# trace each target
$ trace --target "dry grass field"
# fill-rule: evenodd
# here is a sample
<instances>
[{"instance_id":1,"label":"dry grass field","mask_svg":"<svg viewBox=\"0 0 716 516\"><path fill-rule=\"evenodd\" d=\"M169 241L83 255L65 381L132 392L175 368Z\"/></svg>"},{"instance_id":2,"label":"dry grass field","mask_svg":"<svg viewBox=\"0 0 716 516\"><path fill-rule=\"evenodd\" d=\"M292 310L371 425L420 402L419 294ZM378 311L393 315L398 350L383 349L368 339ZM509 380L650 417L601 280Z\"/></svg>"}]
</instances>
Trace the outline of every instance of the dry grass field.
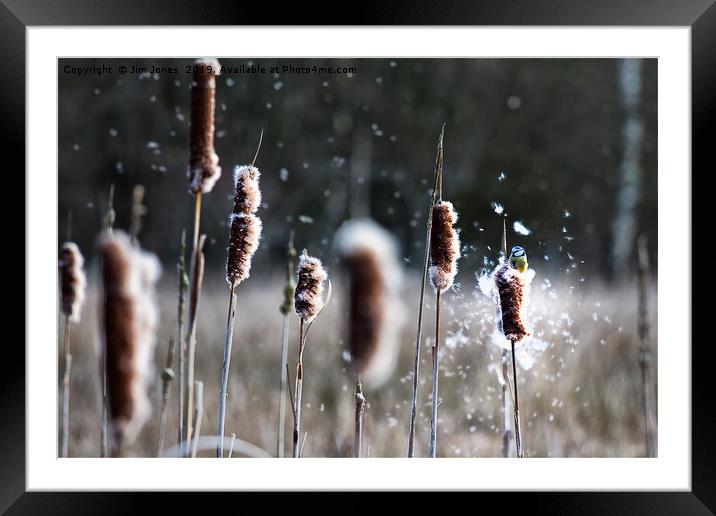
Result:
<instances>
[{"instance_id":1,"label":"dry grass field","mask_svg":"<svg viewBox=\"0 0 716 516\"><path fill-rule=\"evenodd\" d=\"M645 454L637 331L637 288L635 282L612 286L586 281L573 284L545 281L537 274L529 299L529 320L536 337L548 344L544 351L534 353L534 367L520 371L519 383L524 447L528 457L637 457ZM489 342L495 326L494 303L481 293L476 281L463 272L462 283L443 298L438 457L501 457L501 389L497 373L501 350ZM275 456L279 394L282 279L277 276L270 280L252 279L239 287L225 432L253 444ZM343 339L345 303L340 281L334 281L334 297L309 334L305 360L302 427L305 432L302 457L350 457L353 443L353 383L347 371ZM365 391L368 403L364 419L363 454L372 457L402 457L406 456L419 283L414 275L403 288L407 316L402 332L398 364L391 378L381 388ZM98 361L97 274L90 269L88 298L81 323L73 330L73 361L69 453L70 457L99 457L100 429L100 395ZM213 271L206 280L199 316L196 379L204 381L204 412L202 435L215 434L227 301L226 285ZM161 391L160 375L166 356L168 342L176 333L176 277L167 266L159 286L160 330L154 359L156 380L150 388L153 415L135 443L123 451L126 456L155 456ZM426 456L430 429L430 344L433 338L434 296L426 295L415 456ZM656 390L656 288L652 285L649 304L653 356L650 383ZM174 381L169 404L167 448L176 444L177 391ZM298 321L292 312L289 363L292 377L297 343ZM291 406L287 403L286 454L290 456ZM62 363L58 362L58 388L61 393ZM213 447L198 455L215 457Z\"/></svg>"}]
</instances>

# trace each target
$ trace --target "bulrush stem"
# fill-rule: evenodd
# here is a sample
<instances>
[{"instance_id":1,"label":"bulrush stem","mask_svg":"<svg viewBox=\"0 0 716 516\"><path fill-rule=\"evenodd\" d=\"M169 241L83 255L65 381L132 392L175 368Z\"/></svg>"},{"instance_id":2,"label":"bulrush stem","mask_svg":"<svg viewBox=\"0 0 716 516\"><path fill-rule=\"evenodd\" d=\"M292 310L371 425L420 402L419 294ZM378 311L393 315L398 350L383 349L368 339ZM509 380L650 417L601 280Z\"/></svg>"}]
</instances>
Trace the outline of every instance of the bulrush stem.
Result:
<instances>
[{"instance_id":1,"label":"bulrush stem","mask_svg":"<svg viewBox=\"0 0 716 516\"><path fill-rule=\"evenodd\" d=\"M194 298L194 290L197 283L202 281L197 276L196 266L199 256L199 234L201 211L201 202L202 192L195 193L194 220L192 244L192 262L190 270L191 299L188 307L189 313L188 319L189 323L187 331L185 349L189 356L187 360L188 366L187 378L185 384L187 391L187 404L186 417L187 421L186 430L186 441L191 443L193 408L193 384L194 372L193 361L194 363L195 332L196 320L198 316L198 312L196 304L198 297Z\"/></svg>"},{"instance_id":2,"label":"bulrush stem","mask_svg":"<svg viewBox=\"0 0 716 516\"><path fill-rule=\"evenodd\" d=\"M356 375L355 400L355 426L354 449L354 458L361 458L362 428L362 417L365 410L366 400L363 394L360 375Z\"/></svg>"},{"instance_id":3,"label":"bulrush stem","mask_svg":"<svg viewBox=\"0 0 716 516\"><path fill-rule=\"evenodd\" d=\"M524 458L522 447L521 434L521 428L519 412L519 401L516 364L515 357L515 341L511 339L511 350L513 374L514 396L514 417L515 439L517 455L518 458Z\"/></svg>"},{"instance_id":4,"label":"bulrush stem","mask_svg":"<svg viewBox=\"0 0 716 516\"><path fill-rule=\"evenodd\" d=\"M501 353L501 362L503 378L502 389L501 387L503 418L503 434L502 453L505 458L509 457L510 451L509 452L511 438L510 423L508 404L508 398L507 394L509 378L508 366L509 358L507 350L503 349Z\"/></svg>"},{"instance_id":5,"label":"bulrush stem","mask_svg":"<svg viewBox=\"0 0 716 516\"><path fill-rule=\"evenodd\" d=\"M232 343L236 306L235 284L231 283L229 289L229 302L225 338L223 362L221 378L221 384L219 400L219 405L218 428L217 435L220 437L217 443L217 458L223 458L224 452L224 433L226 404Z\"/></svg>"},{"instance_id":6,"label":"bulrush stem","mask_svg":"<svg viewBox=\"0 0 716 516\"><path fill-rule=\"evenodd\" d=\"M100 457L108 457L109 453L108 438L108 409L107 386L107 359L106 346L102 346L100 379L101 383L101 413L100 446ZM110 184L108 207L104 219L104 227L110 237L113 235L113 230L116 214L114 208L114 184Z\"/></svg>"},{"instance_id":7,"label":"bulrush stem","mask_svg":"<svg viewBox=\"0 0 716 516\"><path fill-rule=\"evenodd\" d=\"M203 416L203 382L195 380L194 385L195 406L194 411L194 427L195 429L193 439L191 443L191 457L195 458L197 454L199 440Z\"/></svg>"},{"instance_id":8,"label":"bulrush stem","mask_svg":"<svg viewBox=\"0 0 716 516\"><path fill-rule=\"evenodd\" d=\"M193 428L192 415L193 417L194 391L194 367L196 348L196 332L198 313L198 308L203 279L203 253L202 249L207 236L202 235L193 254L192 272L190 296L188 325L186 338L188 351L187 370L187 378L186 382L188 390L186 418L187 417L186 441L191 443Z\"/></svg>"},{"instance_id":9,"label":"bulrush stem","mask_svg":"<svg viewBox=\"0 0 716 516\"><path fill-rule=\"evenodd\" d=\"M278 310L283 314L282 336L279 390L280 394L279 403L279 412L277 436L277 457L283 458L285 451L284 441L285 435L286 403L286 399L288 384L288 362L289 327L290 323L289 314L294 304L293 298L295 293L296 283L294 279L294 269L296 253L294 246L294 232L293 229L290 233L287 246L286 279L283 291L284 299Z\"/></svg>"},{"instance_id":10,"label":"bulrush stem","mask_svg":"<svg viewBox=\"0 0 716 516\"><path fill-rule=\"evenodd\" d=\"M193 234L192 247L192 253L196 250L198 244L199 236L200 223L201 213L201 207L202 193L198 191L195 195L194 218Z\"/></svg>"},{"instance_id":11,"label":"bulrush stem","mask_svg":"<svg viewBox=\"0 0 716 516\"><path fill-rule=\"evenodd\" d=\"M415 425L417 401L417 394L419 382L422 319L424 302L424 296L427 279L430 260L430 250L431 242L433 205L436 203L441 183L440 177L442 173L443 159L443 141L445 124L443 124L438 144L431 201L428 211L424 264L419 301L414 364L410 419L409 428L408 458L414 458Z\"/></svg>"},{"instance_id":12,"label":"bulrush stem","mask_svg":"<svg viewBox=\"0 0 716 516\"><path fill-rule=\"evenodd\" d=\"M305 320L301 317L299 329L299 347L297 364L296 369L296 379L295 384L294 407L293 454L293 458L298 458L300 454L299 438L300 436L301 409L301 404L303 377L303 362L304 338L304 324Z\"/></svg>"},{"instance_id":13,"label":"bulrush stem","mask_svg":"<svg viewBox=\"0 0 716 516\"><path fill-rule=\"evenodd\" d=\"M186 250L186 232L182 231L180 246L180 255L177 269L179 282L178 291L177 314L177 340L179 344L178 369L178 441L182 457L185 457L184 443L185 435L184 414L184 410L186 387L186 377L185 366L187 350L186 342L184 338L184 314L185 296L188 285L188 280L186 274L185 260Z\"/></svg>"},{"instance_id":14,"label":"bulrush stem","mask_svg":"<svg viewBox=\"0 0 716 516\"><path fill-rule=\"evenodd\" d=\"M160 413L160 417L157 447L157 457L161 456L164 446L166 431L166 422L167 418L170 389L171 383L174 378L174 373L171 367L173 363L175 348L175 340L170 338L164 370L161 375L162 379L162 397Z\"/></svg>"},{"instance_id":15,"label":"bulrush stem","mask_svg":"<svg viewBox=\"0 0 716 516\"><path fill-rule=\"evenodd\" d=\"M502 348L501 355L501 362L503 379L502 390L503 424L503 457L508 458L510 453L509 448L511 437L508 406L507 399L507 393L509 380L508 365L508 351ZM503 259L507 261L507 240L506 221L503 217L503 228L501 246ZM501 328L502 322L500 313L498 309L497 318Z\"/></svg>"},{"instance_id":16,"label":"bulrush stem","mask_svg":"<svg viewBox=\"0 0 716 516\"><path fill-rule=\"evenodd\" d=\"M285 423L286 400L287 382L287 372L286 368L288 355L289 325L289 312L283 314L282 340L281 359L280 389L279 408L278 432L277 441L277 457L284 458L284 445Z\"/></svg>"},{"instance_id":17,"label":"bulrush stem","mask_svg":"<svg viewBox=\"0 0 716 516\"><path fill-rule=\"evenodd\" d=\"M70 334L71 322L67 314L64 321L64 337L63 341L64 347L64 366L63 389L62 422L61 457L68 457L69 425L70 381L72 357L71 352Z\"/></svg>"},{"instance_id":18,"label":"bulrush stem","mask_svg":"<svg viewBox=\"0 0 716 516\"><path fill-rule=\"evenodd\" d=\"M431 430L429 448L429 455L432 459L436 457L437 439L437 424L438 400L439 359L439 342L440 320L440 290L436 290L436 312L435 335L435 342L432 349L432 405Z\"/></svg>"},{"instance_id":19,"label":"bulrush stem","mask_svg":"<svg viewBox=\"0 0 716 516\"><path fill-rule=\"evenodd\" d=\"M179 445L183 450L184 419L183 415L184 403L184 365L186 350L185 342L183 338L183 326L185 294L188 283L185 270L186 232L182 231L180 243L180 254L177 266L178 280L177 325L177 340L170 339L165 366L162 376L163 383L159 435L157 455L161 456L164 447L166 430L166 422L170 390L170 386L175 377L173 369L176 342L178 342L179 351L178 408L178 439Z\"/></svg>"}]
</instances>

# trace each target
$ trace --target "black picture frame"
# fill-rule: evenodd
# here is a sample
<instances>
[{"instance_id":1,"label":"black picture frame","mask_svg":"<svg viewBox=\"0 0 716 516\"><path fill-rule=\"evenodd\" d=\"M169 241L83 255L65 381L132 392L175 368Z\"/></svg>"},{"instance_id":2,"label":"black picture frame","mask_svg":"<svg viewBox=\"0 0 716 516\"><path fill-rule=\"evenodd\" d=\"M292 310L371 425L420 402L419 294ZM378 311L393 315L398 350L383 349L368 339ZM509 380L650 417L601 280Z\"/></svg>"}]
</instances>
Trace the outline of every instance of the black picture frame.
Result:
<instances>
[{"instance_id":1,"label":"black picture frame","mask_svg":"<svg viewBox=\"0 0 716 516\"><path fill-rule=\"evenodd\" d=\"M522 0L437 2L424 0L409 2L368 1L340 5L324 2L282 4L280 9L262 2L178 0L170 2L155 2L96 0L0 0L0 64L3 68L0 80L1 144L5 177L18 182L12 186L16 199L21 188L25 195L24 175L15 171L25 170L25 103L26 27L46 25L262 25L303 24L396 25L552 25L691 26L692 55L692 173L683 179L692 182L695 172L716 170L712 140L716 123L716 5L713 0L600 0ZM709 378L708 342L692 348L692 492L549 493L489 494L497 504L507 496L532 512L557 514L713 514L716 509L716 458L713 427L710 420L716 410ZM10 514L99 514L147 512L146 495L122 493L25 493L25 353L15 339L5 339L4 371L1 375L0 415L0 509ZM160 501L162 514L186 507L187 495L163 494ZM670 343L661 345L689 346L690 342ZM684 328L684 335L691 335L691 328ZM691 248L684 253L691 260Z\"/></svg>"}]
</instances>

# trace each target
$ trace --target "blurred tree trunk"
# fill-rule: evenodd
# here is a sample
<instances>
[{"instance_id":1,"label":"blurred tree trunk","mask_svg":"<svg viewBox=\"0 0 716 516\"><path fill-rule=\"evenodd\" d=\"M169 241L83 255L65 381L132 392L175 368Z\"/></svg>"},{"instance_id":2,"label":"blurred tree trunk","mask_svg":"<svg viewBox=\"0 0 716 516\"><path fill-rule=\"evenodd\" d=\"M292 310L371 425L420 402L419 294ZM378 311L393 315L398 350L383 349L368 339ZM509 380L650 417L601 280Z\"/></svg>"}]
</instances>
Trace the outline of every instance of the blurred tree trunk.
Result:
<instances>
[{"instance_id":1,"label":"blurred tree trunk","mask_svg":"<svg viewBox=\"0 0 716 516\"><path fill-rule=\"evenodd\" d=\"M626 59L619 62L618 80L622 105L625 115L622 130L622 157L619 172L617 201L613 225L611 261L613 279L622 278L630 271L638 226L638 208L641 191L641 155L644 131L640 110L642 79L642 61L638 59Z\"/></svg>"}]
</instances>

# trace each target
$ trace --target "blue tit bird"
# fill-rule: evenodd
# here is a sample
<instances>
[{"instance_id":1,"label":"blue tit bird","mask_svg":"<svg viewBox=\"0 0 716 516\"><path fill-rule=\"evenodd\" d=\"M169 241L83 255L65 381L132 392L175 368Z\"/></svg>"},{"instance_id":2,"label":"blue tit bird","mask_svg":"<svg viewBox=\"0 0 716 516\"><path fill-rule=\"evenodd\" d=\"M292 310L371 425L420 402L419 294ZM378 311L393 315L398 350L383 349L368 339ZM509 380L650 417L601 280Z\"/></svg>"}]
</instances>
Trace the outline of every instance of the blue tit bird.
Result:
<instances>
[{"instance_id":1,"label":"blue tit bird","mask_svg":"<svg viewBox=\"0 0 716 516\"><path fill-rule=\"evenodd\" d=\"M527 270L528 264L525 250L520 246L514 246L511 251L509 258L509 262L512 267L523 273Z\"/></svg>"}]
</instances>

